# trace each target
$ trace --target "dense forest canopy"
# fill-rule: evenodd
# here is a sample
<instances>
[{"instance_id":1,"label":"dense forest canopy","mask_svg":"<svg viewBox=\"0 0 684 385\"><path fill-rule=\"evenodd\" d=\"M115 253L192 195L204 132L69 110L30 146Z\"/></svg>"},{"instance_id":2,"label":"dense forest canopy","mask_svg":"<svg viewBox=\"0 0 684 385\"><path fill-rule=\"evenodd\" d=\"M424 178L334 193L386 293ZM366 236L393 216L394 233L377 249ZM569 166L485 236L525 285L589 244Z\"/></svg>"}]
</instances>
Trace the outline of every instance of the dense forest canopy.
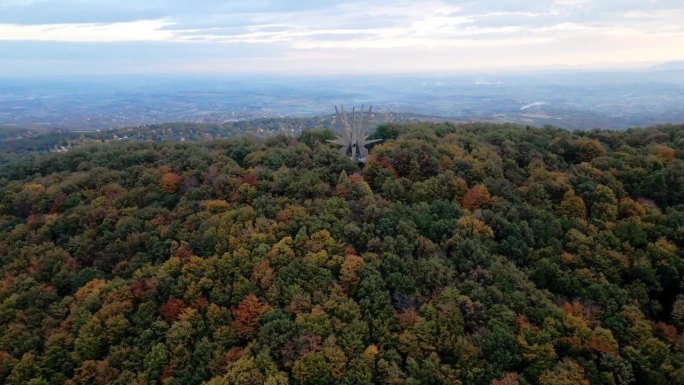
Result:
<instances>
[{"instance_id":1,"label":"dense forest canopy","mask_svg":"<svg viewBox=\"0 0 684 385\"><path fill-rule=\"evenodd\" d=\"M684 385L684 126L666 126L620 132L600 131L573 133L556 129L483 124L421 124L380 126L374 135L386 141L373 147L366 165L353 163L325 141L330 131L304 131L299 138L276 136L266 139L241 137L197 143L113 143L85 146L63 154L24 155L0 166L0 384L50 384L392 384Z\"/></svg>"}]
</instances>

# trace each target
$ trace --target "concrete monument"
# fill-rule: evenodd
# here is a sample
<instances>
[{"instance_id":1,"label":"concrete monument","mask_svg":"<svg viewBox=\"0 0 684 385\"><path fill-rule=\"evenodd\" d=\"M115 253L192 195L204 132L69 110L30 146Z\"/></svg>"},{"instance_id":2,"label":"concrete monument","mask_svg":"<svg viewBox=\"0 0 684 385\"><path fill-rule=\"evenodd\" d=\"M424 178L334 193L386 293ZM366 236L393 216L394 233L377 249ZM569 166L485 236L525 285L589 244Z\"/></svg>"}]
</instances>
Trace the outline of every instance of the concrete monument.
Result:
<instances>
[{"instance_id":1,"label":"concrete monument","mask_svg":"<svg viewBox=\"0 0 684 385\"><path fill-rule=\"evenodd\" d=\"M364 106L361 107L361 111L357 113L355 107L352 108L351 119L351 123L342 105L339 110L335 105L335 123L341 127L340 132L341 135L335 140L329 142L341 145L340 152L344 155L348 156L353 160L361 162L365 162L369 154L367 145L380 141L382 139L367 140L368 135L367 131L372 118L372 105L368 110L364 110Z\"/></svg>"}]
</instances>

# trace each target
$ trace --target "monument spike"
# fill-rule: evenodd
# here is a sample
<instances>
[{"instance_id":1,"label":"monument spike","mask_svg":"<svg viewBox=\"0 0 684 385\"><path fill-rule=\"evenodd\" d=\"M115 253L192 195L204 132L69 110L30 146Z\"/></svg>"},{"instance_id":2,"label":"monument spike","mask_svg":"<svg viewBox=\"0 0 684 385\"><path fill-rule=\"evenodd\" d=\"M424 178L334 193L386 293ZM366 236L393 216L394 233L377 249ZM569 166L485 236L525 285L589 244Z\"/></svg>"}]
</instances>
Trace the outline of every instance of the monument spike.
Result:
<instances>
[{"instance_id":1,"label":"monument spike","mask_svg":"<svg viewBox=\"0 0 684 385\"><path fill-rule=\"evenodd\" d=\"M335 117L338 124L342 126L340 132L340 136L334 140L327 141L341 146L340 153L349 156L353 160L361 162L365 162L369 154L369 152L366 146L379 141L382 139L367 140L368 134L368 128L371 122L372 116L372 105L366 110L363 104L360 110L357 114L356 106L352 106L351 117L351 122L349 122L347 113L344 108L342 103L339 109L335 104Z\"/></svg>"}]
</instances>

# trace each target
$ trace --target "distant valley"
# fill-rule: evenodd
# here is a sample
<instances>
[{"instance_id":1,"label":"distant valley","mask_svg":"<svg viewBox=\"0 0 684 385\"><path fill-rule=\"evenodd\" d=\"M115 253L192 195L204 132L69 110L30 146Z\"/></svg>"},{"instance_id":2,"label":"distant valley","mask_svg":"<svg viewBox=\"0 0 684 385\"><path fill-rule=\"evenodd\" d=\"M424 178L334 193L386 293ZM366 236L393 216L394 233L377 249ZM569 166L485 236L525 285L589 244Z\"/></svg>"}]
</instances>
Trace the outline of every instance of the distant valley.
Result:
<instances>
[{"instance_id":1,"label":"distant valley","mask_svg":"<svg viewBox=\"0 0 684 385\"><path fill-rule=\"evenodd\" d=\"M568 129L619 129L684 121L684 71L672 62L648 70L625 72L588 72L568 71L497 74L481 74L390 76L349 76L286 78L261 76L186 77L182 78L159 77L155 78L118 77L43 79L0 79L0 130L26 129L38 132L73 131L88 131L176 122L222 125L258 119L290 118L315 119L330 115L334 104L374 105L374 110L391 120L395 114L461 122L475 121L506 122L538 126L551 125Z\"/></svg>"}]
</instances>

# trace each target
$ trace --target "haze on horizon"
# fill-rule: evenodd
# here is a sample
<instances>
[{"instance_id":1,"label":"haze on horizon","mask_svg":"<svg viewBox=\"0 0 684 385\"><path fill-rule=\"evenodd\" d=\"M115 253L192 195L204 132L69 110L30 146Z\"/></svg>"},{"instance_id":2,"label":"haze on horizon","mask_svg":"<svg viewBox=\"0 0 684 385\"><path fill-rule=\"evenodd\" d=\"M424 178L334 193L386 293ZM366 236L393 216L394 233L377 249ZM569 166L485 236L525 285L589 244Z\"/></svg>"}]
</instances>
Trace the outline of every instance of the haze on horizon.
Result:
<instances>
[{"instance_id":1,"label":"haze on horizon","mask_svg":"<svg viewBox=\"0 0 684 385\"><path fill-rule=\"evenodd\" d=\"M5 76L110 74L185 74L252 73L307 74L411 73L486 70L512 70L526 68L628 68L684 59L684 2L673 0L636 1L560 0L545 2L527 0L513 1L387 0L368 2L356 1L296 1L265 0L247 1L184 0L167 1L154 0L0 0L0 72Z\"/></svg>"}]
</instances>

